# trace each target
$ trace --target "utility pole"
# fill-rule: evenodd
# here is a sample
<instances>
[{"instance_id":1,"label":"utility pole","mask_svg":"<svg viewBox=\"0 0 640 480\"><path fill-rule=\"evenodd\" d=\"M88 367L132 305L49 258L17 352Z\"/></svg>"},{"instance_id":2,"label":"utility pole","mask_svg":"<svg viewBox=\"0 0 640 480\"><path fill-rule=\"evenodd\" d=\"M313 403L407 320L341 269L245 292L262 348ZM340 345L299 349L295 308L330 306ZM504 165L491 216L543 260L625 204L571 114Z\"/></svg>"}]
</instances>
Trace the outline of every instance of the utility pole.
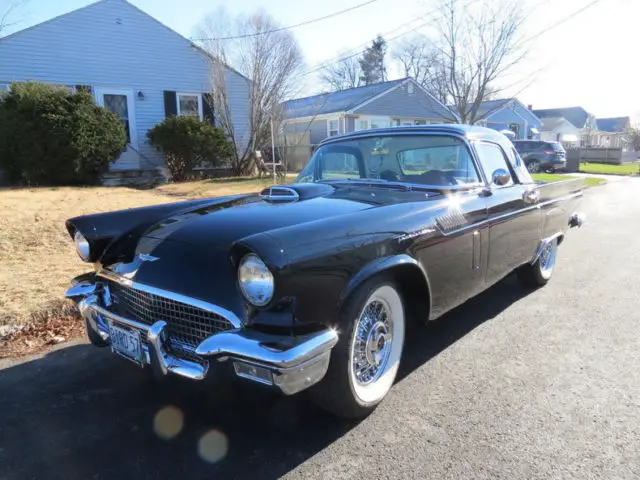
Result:
<instances>
[{"instance_id":1,"label":"utility pole","mask_svg":"<svg viewBox=\"0 0 640 480\"><path fill-rule=\"evenodd\" d=\"M271 133L272 152L273 172L273 179L275 185L276 181L276 153L275 146L274 133L273 116L270 121Z\"/></svg>"}]
</instances>

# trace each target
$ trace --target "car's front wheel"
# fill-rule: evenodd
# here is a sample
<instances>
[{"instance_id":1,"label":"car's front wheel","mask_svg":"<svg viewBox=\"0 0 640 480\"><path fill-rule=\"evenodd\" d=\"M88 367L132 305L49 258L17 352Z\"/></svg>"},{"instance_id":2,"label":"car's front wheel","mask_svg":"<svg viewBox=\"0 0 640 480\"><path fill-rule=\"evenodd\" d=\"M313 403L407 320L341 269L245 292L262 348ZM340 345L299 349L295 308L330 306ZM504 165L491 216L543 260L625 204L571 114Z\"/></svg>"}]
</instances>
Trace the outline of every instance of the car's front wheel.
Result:
<instances>
[{"instance_id":1,"label":"car's front wheel","mask_svg":"<svg viewBox=\"0 0 640 480\"><path fill-rule=\"evenodd\" d=\"M527 168L530 173L539 173L541 168L541 164L539 160L532 160L527 164Z\"/></svg>"},{"instance_id":2,"label":"car's front wheel","mask_svg":"<svg viewBox=\"0 0 640 480\"><path fill-rule=\"evenodd\" d=\"M345 305L342 312L339 328L340 339L332 351L329 367L326 375L321 382L311 388L310 393L320 407L337 415L348 418L360 418L370 413L382 401L393 385L397 372L403 348L405 328L405 310L402 299L393 280L380 276L372 279L360 286Z\"/></svg>"}]
</instances>

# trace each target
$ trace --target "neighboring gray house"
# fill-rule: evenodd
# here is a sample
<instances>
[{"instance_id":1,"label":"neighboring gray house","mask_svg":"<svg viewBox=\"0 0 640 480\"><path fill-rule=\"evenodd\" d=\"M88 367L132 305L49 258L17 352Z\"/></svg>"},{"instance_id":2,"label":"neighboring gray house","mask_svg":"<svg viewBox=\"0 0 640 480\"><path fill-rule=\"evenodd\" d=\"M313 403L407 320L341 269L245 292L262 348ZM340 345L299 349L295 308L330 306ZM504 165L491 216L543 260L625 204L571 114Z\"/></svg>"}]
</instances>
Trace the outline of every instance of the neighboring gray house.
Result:
<instances>
[{"instance_id":1,"label":"neighboring gray house","mask_svg":"<svg viewBox=\"0 0 640 480\"><path fill-rule=\"evenodd\" d=\"M211 89L210 72L212 58L194 44L125 0L102 0L0 39L0 89L9 87L11 82L36 81L64 85L72 89L84 88L94 95L96 102L120 116L127 131L128 147L111 167L112 171L128 172L153 171L164 165L164 159L147 141L146 132L169 114L189 115L212 119L213 115L205 97ZM249 115L250 81L230 68L227 77L230 102L238 144L249 140Z\"/></svg>"},{"instance_id":2,"label":"neighboring gray house","mask_svg":"<svg viewBox=\"0 0 640 480\"><path fill-rule=\"evenodd\" d=\"M432 96L410 77L340 91L291 100L284 103L284 115L283 130L285 134L310 132L310 143L314 145L328 137L360 130L394 126L449 122L453 115L448 108Z\"/></svg>"},{"instance_id":3,"label":"neighboring gray house","mask_svg":"<svg viewBox=\"0 0 640 480\"><path fill-rule=\"evenodd\" d=\"M541 139L547 141L560 141L567 147L594 146L598 146L598 129L595 116L591 114L581 107L568 107L566 108L542 109L533 110L534 114L543 120L543 127L541 133Z\"/></svg>"}]
</instances>

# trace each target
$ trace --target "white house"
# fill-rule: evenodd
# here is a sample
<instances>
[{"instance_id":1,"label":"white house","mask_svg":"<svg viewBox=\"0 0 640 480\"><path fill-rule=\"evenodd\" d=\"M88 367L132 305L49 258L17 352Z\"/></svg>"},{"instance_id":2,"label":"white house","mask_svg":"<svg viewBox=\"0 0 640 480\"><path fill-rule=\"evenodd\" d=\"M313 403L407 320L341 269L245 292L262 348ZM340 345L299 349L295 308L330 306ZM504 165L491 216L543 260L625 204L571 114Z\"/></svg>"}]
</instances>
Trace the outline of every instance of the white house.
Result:
<instances>
[{"instance_id":1,"label":"white house","mask_svg":"<svg viewBox=\"0 0 640 480\"><path fill-rule=\"evenodd\" d=\"M563 117L546 117L542 119L542 127L540 139L546 141L559 141L568 146L579 146L582 131Z\"/></svg>"},{"instance_id":2,"label":"white house","mask_svg":"<svg viewBox=\"0 0 640 480\"><path fill-rule=\"evenodd\" d=\"M595 116L591 114L581 107L568 107L566 108L561 108L533 110L533 113L539 117L543 122L541 134L541 139L548 141L560 141L567 147L573 147L597 145L598 129Z\"/></svg>"},{"instance_id":3,"label":"white house","mask_svg":"<svg viewBox=\"0 0 640 480\"><path fill-rule=\"evenodd\" d=\"M213 119L214 113L206 100L211 88L210 74L212 58L199 47L125 0L101 0L94 3L0 39L0 88L8 88L12 82L35 81L64 85L72 89L84 88L93 94L97 103L116 113L122 120L127 131L128 147L111 167L112 171L121 172L156 171L164 165L164 158L147 141L146 132L170 114L190 115ZM238 143L247 142L249 134L249 113L250 81L234 70L228 68L227 83L230 106Z\"/></svg>"}]
</instances>

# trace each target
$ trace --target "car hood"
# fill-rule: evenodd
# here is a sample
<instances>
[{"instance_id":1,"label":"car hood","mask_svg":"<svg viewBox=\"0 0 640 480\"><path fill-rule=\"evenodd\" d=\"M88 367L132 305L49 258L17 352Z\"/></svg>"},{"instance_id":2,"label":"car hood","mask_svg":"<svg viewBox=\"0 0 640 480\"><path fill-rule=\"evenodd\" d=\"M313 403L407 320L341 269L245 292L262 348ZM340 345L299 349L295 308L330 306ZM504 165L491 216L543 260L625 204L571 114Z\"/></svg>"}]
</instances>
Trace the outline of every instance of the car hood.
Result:
<instances>
[{"instance_id":1,"label":"car hood","mask_svg":"<svg viewBox=\"0 0 640 480\"><path fill-rule=\"evenodd\" d=\"M271 230L347 214L379 206L380 202L385 203L385 199L377 199L373 203L371 195L363 196L362 192L352 195L339 192L332 188L327 188L322 194L309 198L302 195L295 201L270 201L259 195L251 195L200 207L165 218L148 229L142 236L147 239L167 240L195 245L216 245L225 247L242 238Z\"/></svg>"}]
</instances>

